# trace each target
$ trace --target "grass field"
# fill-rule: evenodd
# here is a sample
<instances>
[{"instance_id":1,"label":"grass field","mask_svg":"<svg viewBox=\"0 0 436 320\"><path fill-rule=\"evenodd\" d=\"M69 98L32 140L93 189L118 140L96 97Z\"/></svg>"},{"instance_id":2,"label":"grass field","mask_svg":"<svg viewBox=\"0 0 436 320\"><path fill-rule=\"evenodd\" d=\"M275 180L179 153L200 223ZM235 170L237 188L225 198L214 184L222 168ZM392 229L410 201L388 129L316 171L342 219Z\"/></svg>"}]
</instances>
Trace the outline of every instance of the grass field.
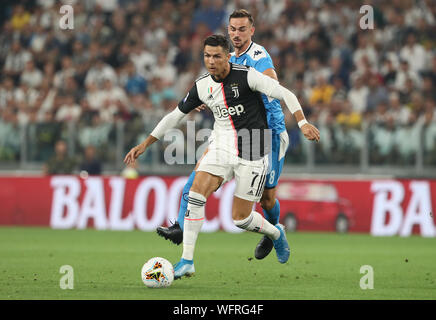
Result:
<instances>
[{"instance_id":1,"label":"grass field","mask_svg":"<svg viewBox=\"0 0 436 320\"><path fill-rule=\"evenodd\" d=\"M200 234L195 257L196 276L175 281L171 287L164 289L148 289L141 283L140 270L145 261L154 256L162 256L174 263L180 258L182 247L174 245L153 233L82 230L53 230L46 228L28 228L0 227L0 299L224 299L413 299L436 299L436 238L423 238L375 237L359 234L340 235L331 233L288 233L288 239L291 246L291 259L284 265L278 263L274 251L262 261L255 260L253 251L260 235L246 232L241 234L218 233ZM71 265L74 269L74 290L60 290L59 282L62 275L59 271L62 265ZM374 271L374 289L362 290L359 285L362 275L360 269L362 265L371 265Z\"/></svg>"}]
</instances>

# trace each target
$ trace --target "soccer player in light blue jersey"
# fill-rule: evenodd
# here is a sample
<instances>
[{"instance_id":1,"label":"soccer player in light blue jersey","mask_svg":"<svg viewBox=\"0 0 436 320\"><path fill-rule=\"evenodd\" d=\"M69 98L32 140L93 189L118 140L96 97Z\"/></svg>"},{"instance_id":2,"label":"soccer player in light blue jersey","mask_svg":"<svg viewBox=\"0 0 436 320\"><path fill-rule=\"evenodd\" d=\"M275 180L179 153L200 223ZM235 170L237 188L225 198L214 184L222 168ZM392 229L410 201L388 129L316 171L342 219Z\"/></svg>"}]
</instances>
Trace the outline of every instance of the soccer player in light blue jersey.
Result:
<instances>
[{"instance_id":1,"label":"soccer player in light blue jersey","mask_svg":"<svg viewBox=\"0 0 436 320\"><path fill-rule=\"evenodd\" d=\"M262 98L266 109L268 126L272 131L272 152L270 160L271 166L265 182L265 188L260 202L265 218L274 225L279 222L280 214L280 204L275 195L276 191L276 187L282 170L285 154L289 144L289 138L285 126L284 115L279 100L268 97L262 93ZM243 9L234 11L230 16L228 30L229 36L235 50L231 55L230 62L232 63L246 65L254 68L258 71L278 81L271 57L265 49L251 40L255 30L253 18L249 12ZM168 228L162 227L157 227L157 233L177 244L181 243L183 239L183 234L184 216L187 206L187 196L194 180L196 174L194 169L184 187L177 222ZM264 235L255 250L255 258L262 259L268 255L273 247L273 243L271 239ZM300 127L304 126L307 123L302 112L297 112L295 116Z\"/></svg>"}]
</instances>

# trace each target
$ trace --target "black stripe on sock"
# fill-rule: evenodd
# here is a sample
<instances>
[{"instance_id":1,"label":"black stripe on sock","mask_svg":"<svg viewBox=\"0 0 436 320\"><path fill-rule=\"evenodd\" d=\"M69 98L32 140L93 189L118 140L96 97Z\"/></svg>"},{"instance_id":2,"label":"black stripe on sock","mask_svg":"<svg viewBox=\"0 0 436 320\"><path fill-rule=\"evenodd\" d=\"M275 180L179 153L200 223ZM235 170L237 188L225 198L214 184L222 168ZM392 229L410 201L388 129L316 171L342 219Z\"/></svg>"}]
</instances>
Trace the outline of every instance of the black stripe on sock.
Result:
<instances>
[{"instance_id":1,"label":"black stripe on sock","mask_svg":"<svg viewBox=\"0 0 436 320\"><path fill-rule=\"evenodd\" d=\"M251 213L249 218L249 220L241 225L237 226L240 228L244 229L251 223L253 219L253 215Z\"/></svg>"}]
</instances>

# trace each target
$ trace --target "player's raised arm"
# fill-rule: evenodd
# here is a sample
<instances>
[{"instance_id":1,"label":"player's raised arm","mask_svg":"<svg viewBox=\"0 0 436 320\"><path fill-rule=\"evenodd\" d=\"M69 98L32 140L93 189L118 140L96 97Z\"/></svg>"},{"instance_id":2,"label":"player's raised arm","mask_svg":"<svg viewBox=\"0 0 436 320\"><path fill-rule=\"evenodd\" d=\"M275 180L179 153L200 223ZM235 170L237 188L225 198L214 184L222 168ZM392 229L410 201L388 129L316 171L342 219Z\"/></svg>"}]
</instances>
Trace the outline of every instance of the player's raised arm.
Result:
<instances>
[{"instance_id":1,"label":"player's raised arm","mask_svg":"<svg viewBox=\"0 0 436 320\"><path fill-rule=\"evenodd\" d=\"M279 84L278 81L257 71L253 68L249 69L247 77L248 83L251 89L265 94L273 98L283 100L290 111L294 115L299 127L304 135L308 140L313 140L320 141L320 134L318 129L307 121L298 99L291 91Z\"/></svg>"}]
</instances>

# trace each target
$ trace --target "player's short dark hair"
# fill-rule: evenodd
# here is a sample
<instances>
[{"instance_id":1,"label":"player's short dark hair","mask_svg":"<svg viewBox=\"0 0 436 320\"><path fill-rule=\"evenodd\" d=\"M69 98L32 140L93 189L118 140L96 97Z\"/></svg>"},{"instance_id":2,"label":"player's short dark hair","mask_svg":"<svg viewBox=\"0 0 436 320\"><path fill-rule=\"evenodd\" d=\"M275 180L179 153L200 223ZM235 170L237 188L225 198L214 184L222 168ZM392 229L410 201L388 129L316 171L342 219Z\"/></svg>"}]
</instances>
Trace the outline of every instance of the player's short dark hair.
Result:
<instances>
[{"instance_id":1,"label":"player's short dark hair","mask_svg":"<svg viewBox=\"0 0 436 320\"><path fill-rule=\"evenodd\" d=\"M244 18L244 17L248 18L248 19L253 26L254 24L254 20L250 12L244 9L240 9L233 11L233 12L229 17L229 21L233 18Z\"/></svg>"},{"instance_id":2,"label":"player's short dark hair","mask_svg":"<svg viewBox=\"0 0 436 320\"><path fill-rule=\"evenodd\" d=\"M229 53L230 51L230 44L228 40L225 36L217 34L216 34L209 36L205 39L203 48L207 45L217 47L215 46L219 46L223 48L226 53Z\"/></svg>"}]
</instances>

